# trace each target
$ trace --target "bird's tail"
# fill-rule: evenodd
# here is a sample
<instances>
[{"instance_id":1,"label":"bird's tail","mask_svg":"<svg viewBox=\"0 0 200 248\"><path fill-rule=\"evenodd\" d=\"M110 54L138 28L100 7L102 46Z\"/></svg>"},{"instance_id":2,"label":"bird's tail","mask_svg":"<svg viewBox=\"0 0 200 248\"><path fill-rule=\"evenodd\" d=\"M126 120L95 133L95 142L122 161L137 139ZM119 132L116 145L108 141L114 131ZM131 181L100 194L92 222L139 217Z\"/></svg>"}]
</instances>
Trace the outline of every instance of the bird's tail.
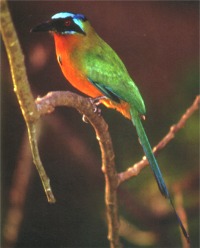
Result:
<instances>
[{"instance_id":1,"label":"bird's tail","mask_svg":"<svg viewBox=\"0 0 200 248\"><path fill-rule=\"evenodd\" d=\"M140 142L143 148L145 154L149 162L151 168L155 177L157 183L161 193L165 198L169 199L169 201L172 206L174 211L177 218L182 231L188 242L189 242L189 236L183 225L181 220L176 211L169 193L163 178L157 162L153 153L149 142L145 132L142 124L141 121L139 113L133 108L130 108L131 119L132 119L133 124L136 128L137 133L139 137Z\"/></svg>"}]
</instances>

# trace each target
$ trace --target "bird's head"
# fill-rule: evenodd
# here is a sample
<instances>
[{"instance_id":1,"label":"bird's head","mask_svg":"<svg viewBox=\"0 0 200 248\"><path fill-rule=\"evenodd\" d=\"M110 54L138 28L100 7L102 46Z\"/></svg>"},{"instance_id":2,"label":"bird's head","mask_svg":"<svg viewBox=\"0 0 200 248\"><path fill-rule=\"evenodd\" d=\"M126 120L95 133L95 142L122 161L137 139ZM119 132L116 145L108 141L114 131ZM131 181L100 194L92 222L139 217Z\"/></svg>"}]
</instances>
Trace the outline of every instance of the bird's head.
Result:
<instances>
[{"instance_id":1,"label":"bird's head","mask_svg":"<svg viewBox=\"0 0 200 248\"><path fill-rule=\"evenodd\" d=\"M61 12L52 16L50 20L40 24L35 27L31 29L31 32L52 32L54 33L63 35L76 34L86 35L85 28L85 23L87 22L87 18L82 14L77 14L69 12Z\"/></svg>"}]
</instances>

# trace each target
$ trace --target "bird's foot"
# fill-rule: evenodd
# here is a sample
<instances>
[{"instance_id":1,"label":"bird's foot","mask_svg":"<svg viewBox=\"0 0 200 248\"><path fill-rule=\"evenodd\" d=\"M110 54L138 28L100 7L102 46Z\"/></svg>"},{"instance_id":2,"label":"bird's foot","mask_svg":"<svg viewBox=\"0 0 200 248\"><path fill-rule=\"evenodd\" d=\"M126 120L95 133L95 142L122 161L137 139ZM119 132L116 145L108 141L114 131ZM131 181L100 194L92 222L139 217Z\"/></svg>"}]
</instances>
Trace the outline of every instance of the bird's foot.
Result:
<instances>
[{"instance_id":1,"label":"bird's foot","mask_svg":"<svg viewBox=\"0 0 200 248\"><path fill-rule=\"evenodd\" d=\"M94 109L94 113L97 113L99 117L101 114L101 110L98 106L101 104L101 100L104 99L108 98L104 96L100 96L100 97L93 98L89 98L89 99L92 104Z\"/></svg>"},{"instance_id":2,"label":"bird's foot","mask_svg":"<svg viewBox=\"0 0 200 248\"><path fill-rule=\"evenodd\" d=\"M92 102L93 110L94 113L97 113L98 116L101 116L101 110L97 105ZM83 122L88 123L89 123L87 116L84 114L83 113L82 120Z\"/></svg>"},{"instance_id":3,"label":"bird's foot","mask_svg":"<svg viewBox=\"0 0 200 248\"><path fill-rule=\"evenodd\" d=\"M89 98L90 102L93 104L97 106L101 104L101 100L106 99L108 98L105 96L98 96L100 97L93 98Z\"/></svg>"},{"instance_id":4,"label":"bird's foot","mask_svg":"<svg viewBox=\"0 0 200 248\"><path fill-rule=\"evenodd\" d=\"M89 100L91 103L93 107L93 111L95 114L96 112L98 116L101 116L101 110L98 106L101 104L101 100L103 99L107 99L108 98L104 96L100 96L100 97L93 98L89 98ZM86 115L83 115L82 118L83 122L88 123L89 123L88 119L87 119Z\"/></svg>"}]
</instances>

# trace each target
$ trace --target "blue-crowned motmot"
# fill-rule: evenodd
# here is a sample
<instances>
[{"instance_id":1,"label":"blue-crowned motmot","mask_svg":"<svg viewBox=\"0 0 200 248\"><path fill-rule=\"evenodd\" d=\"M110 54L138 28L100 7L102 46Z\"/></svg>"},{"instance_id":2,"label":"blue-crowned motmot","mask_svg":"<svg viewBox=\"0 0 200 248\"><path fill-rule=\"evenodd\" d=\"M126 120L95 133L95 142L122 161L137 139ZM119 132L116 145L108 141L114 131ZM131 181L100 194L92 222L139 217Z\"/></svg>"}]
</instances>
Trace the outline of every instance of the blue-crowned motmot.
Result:
<instances>
[{"instance_id":1,"label":"blue-crowned motmot","mask_svg":"<svg viewBox=\"0 0 200 248\"><path fill-rule=\"evenodd\" d=\"M85 94L93 98L105 97L100 100L105 106L115 109L131 120L136 129L139 139L154 175L161 193L165 197L169 200L173 208L183 233L189 243L189 236L182 223L176 211L156 160L141 122L141 117L144 116L146 111L143 99L137 87L131 78L124 64L112 48L103 40L99 36L91 25L87 18L82 14L78 14L67 12L62 12L53 15L49 21L40 24L32 29L33 32L44 32L46 31L52 33L55 41L56 54L58 62L65 77L73 86Z\"/></svg>"}]
</instances>

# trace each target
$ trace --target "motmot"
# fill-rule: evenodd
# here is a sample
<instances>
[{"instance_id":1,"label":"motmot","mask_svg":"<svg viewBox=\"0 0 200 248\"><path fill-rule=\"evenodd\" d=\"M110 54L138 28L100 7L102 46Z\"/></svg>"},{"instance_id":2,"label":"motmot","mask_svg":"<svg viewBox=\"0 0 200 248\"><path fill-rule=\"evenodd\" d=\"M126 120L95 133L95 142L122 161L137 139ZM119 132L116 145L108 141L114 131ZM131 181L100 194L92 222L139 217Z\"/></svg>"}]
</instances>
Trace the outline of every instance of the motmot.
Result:
<instances>
[{"instance_id":1,"label":"motmot","mask_svg":"<svg viewBox=\"0 0 200 248\"><path fill-rule=\"evenodd\" d=\"M62 12L54 15L47 21L38 25L31 30L33 32L50 32L54 37L57 60L66 79L77 89L83 93L95 99L109 108L112 108L120 112L122 115L131 120L136 129L139 139L154 175L160 191L163 196L168 199L172 206L182 231L188 242L189 242L189 236L180 218L177 213L170 195L163 178L156 159L154 155L141 121L146 112L144 101L138 88L130 76L123 62L116 53L97 33L88 20L85 15L68 12Z\"/></svg>"}]
</instances>

